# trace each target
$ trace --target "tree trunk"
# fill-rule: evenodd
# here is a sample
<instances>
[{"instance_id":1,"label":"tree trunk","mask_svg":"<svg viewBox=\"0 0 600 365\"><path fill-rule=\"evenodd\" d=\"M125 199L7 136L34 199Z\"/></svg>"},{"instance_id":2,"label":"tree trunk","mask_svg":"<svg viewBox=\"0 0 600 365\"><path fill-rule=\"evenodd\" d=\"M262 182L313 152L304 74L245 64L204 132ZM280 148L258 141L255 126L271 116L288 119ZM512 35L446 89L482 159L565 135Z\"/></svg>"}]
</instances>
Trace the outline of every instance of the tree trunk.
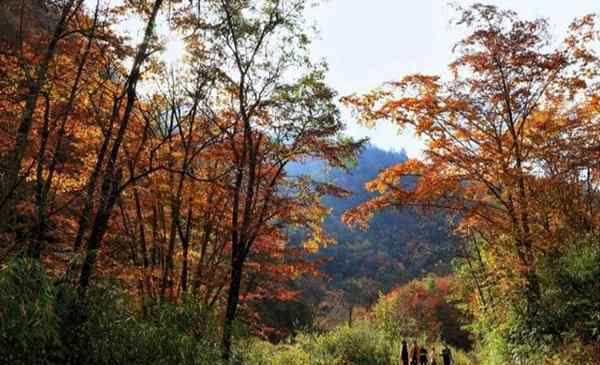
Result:
<instances>
[{"instance_id":1,"label":"tree trunk","mask_svg":"<svg viewBox=\"0 0 600 365\"><path fill-rule=\"evenodd\" d=\"M117 159L125 136L136 99L136 87L141 75L141 68L148 56L147 50L154 32L156 19L159 10L164 0L156 0L153 5L152 12L148 20L142 42L139 46L128 78L124 95L127 97L125 109L121 121L103 176L103 184L101 196L101 204L95 218L86 249L86 255L80 276L79 287L79 294L83 297L87 288L91 274L96 261L96 256L106 230L114 204L118 198L121 191L122 170L117 167ZM114 106L112 119L118 114L119 108ZM114 103L120 103L117 99Z\"/></svg>"},{"instance_id":2,"label":"tree trunk","mask_svg":"<svg viewBox=\"0 0 600 365\"><path fill-rule=\"evenodd\" d=\"M111 213L115 203L119 195L122 176L121 170L118 170L116 175L111 179L106 179L103 184L103 201L96 215L92 231L88 240L86 248L86 254L81 271L78 290L80 297L84 297L88 287L89 283L96 261L97 253L107 228Z\"/></svg>"},{"instance_id":3,"label":"tree trunk","mask_svg":"<svg viewBox=\"0 0 600 365\"><path fill-rule=\"evenodd\" d=\"M146 287L144 292L146 296L151 296L152 290L150 278L148 272L150 264L147 247L143 216L141 204L138 191L136 186L134 184L133 191L134 198L136 209L136 216L138 221L139 241L142 258L143 267L142 271L143 279L143 285ZM144 304L146 298L142 298Z\"/></svg>"},{"instance_id":4,"label":"tree trunk","mask_svg":"<svg viewBox=\"0 0 600 365\"><path fill-rule=\"evenodd\" d=\"M28 246L28 257L39 260L41 257L41 251L43 246L43 242L46 231L46 199L44 195L45 185L43 175L43 171L46 158L46 152L50 131L50 123L49 119L50 107L50 102L48 97L45 97L45 103L44 120L42 129L40 145L37 158L35 194L36 219L33 238Z\"/></svg>"},{"instance_id":5,"label":"tree trunk","mask_svg":"<svg viewBox=\"0 0 600 365\"><path fill-rule=\"evenodd\" d=\"M242 275L243 267L245 259L243 253L239 253L232 260L232 268L226 308L226 312L223 331L223 359L227 361L231 358L231 350L233 331L233 324L235 319L241 287Z\"/></svg>"},{"instance_id":6,"label":"tree trunk","mask_svg":"<svg viewBox=\"0 0 600 365\"><path fill-rule=\"evenodd\" d=\"M179 227L180 238L182 242L183 253L181 275L180 279L182 292L185 296L188 290L189 264L189 250L191 230L192 214L193 214L192 207L192 200L190 196L188 211L186 228L184 233L180 224Z\"/></svg>"},{"instance_id":7,"label":"tree trunk","mask_svg":"<svg viewBox=\"0 0 600 365\"><path fill-rule=\"evenodd\" d=\"M0 230L6 229L13 223L16 206L15 191L21 182L20 171L22 166L22 162L29 144L29 138L33 122L33 118L36 108L38 98L47 80L47 75L50 64L56 53L58 44L67 26L68 20L75 4L75 0L70 0L63 6L61 15L55 28L43 58L36 70L35 79L30 82L24 110L22 114L20 122L17 129L14 148L9 154L6 162L4 190L0 196Z\"/></svg>"},{"instance_id":8,"label":"tree trunk","mask_svg":"<svg viewBox=\"0 0 600 365\"><path fill-rule=\"evenodd\" d=\"M352 327L353 323L353 305L350 305L348 308L348 326L351 327Z\"/></svg>"},{"instance_id":9,"label":"tree trunk","mask_svg":"<svg viewBox=\"0 0 600 365\"><path fill-rule=\"evenodd\" d=\"M182 173L179 180L177 190L174 196L171 197L171 221L169 233L169 239L165 261L165 265L161 281L160 299L164 301L167 289L172 289L173 285L170 282L174 267L174 259L175 243L177 235L177 231L180 223L181 207L181 198L184 180L184 174Z\"/></svg>"},{"instance_id":10,"label":"tree trunk","mask_svg":"<svg viewBox=\"0 0 600 365\"><path fill-rule=\"evenodd\" d=\"M93 210L93 203L94 195L100 175L103 162L109 147L113 125L111 123L103 141L102 145L98 154L94 168L87 182L85 195L84 206L79 216L78 225L78 230L73 245L73 250L78 251L81 247L84 236L89 224L89 218Z\"/></svg>"}]
</instances>

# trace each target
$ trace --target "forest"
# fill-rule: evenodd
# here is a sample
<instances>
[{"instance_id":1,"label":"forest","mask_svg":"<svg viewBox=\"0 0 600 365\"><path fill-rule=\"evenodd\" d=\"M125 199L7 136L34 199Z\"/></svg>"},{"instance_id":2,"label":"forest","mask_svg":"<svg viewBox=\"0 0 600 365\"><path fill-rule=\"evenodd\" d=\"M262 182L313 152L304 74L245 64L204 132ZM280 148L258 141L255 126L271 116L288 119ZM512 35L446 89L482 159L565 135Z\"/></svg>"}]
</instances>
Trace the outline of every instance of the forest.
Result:
<instances>
[{"instance_id":1,"label":"forest","mask_svg":"<svg viewBox=\"0 0 600 365\"><path fill-rule=\"evenodd\" d=\"M366 91L342 95L328 83L329 65L311 53L319 32L306 16L321 1L291 0L0 0L0 364L365 365L408 365L403 349L427 349L419 365L600 365L600 55L600 20L596 14L582 14L559 36L546 18L525 18L513 10L486 4L451 5L452 24L463 36L453 47L446 74L409 73ZM368 128L392 124L399 134L412 130L424 147L418 156L409 156L399 141L395 150L386 150L350 132L349 117ZM182 45L179 62L169 62L173 35Z\"/></svg>"}]
</instances>

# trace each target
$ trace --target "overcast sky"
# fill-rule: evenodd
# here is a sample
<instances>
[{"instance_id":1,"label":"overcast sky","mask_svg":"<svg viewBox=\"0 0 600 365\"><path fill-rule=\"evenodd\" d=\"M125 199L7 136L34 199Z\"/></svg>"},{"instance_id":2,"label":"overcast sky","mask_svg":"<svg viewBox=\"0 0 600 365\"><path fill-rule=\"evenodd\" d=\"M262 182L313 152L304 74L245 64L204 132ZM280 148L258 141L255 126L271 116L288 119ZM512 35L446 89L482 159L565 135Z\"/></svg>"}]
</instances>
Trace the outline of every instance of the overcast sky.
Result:
<instances>
[{"instance_id":1,"label":"overcast sky","mask_svg":"<svg viewBox=\"0 0 600 365\"><path fill-rule=\"evenodd\" d=\"M328 82L343 95L365 92L387 81L396 80L404 75L415 72L437 74L446 74L446 66L452 58L451 48L461 37L461 31L448 23L456 15L448 5L448 0L329 0L317 8L310 10L309 17L320 28L320 34L313 47L314 57L326 59L330 67ZM600 10L600 0L498 0L483 2L514 10L523 18L548 18L555 36L562 37L573 18ZM399 136L393 126L384 123L373 129L364 128L353 122L350 113L343 113L349 124L349 134L356 136L369 136L374 144L386 149L405 149L410 157L419 156L420 144L412 134L406 133ZM474 1L457 1L461 4L468 5Z\"/></svg>"}]
</instances>

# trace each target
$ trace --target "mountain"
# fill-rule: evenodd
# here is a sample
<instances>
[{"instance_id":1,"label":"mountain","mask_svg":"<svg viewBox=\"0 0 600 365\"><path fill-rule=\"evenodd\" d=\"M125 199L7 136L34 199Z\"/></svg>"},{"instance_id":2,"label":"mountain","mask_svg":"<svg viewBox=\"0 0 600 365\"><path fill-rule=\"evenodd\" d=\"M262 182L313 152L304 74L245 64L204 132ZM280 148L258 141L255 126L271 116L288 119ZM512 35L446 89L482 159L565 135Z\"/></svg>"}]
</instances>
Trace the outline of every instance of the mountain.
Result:
<instances>
[{"instance_id":1,"label":"mountain","mask_svg":"<svg viewBox=\"0 0 600 365\"><path fill-rule=\"evenodd\" d=\"M444 275L450 273L450 263L455 254L454 238L450 232L448 218L442 214L424 216L412 209L391 210L376 214L367 230L351 229L341 222L341 217L346 210L367 200L374 194L364 190L364 184L376 177L382 169L408 160L405 151L386 151L370 144L363 151L350 171L328 168L324 162L316 160L293 164L288 169L288 174L295 176L309 176L316 180L332 183L352 192L352 196L345 198L326 197L323 201L333 211L324 223L326 231L337 239L337 244L323 248L310 258L324 263L320 270L329 278L302 278L291 283L292 288L302 292L299 300L285 302L270 299L256 304L263 321L276 330L277 335L271 338L276 341L292 333L297 328L316 326L322 329L331 328L345 321L351 322L353 315L358 315L375 302L380 292L387 292L394 288L430 273ZM300 234L291 240L299 244L301 238ZM410 184L412 179L406 179L405 183Z\"/></svg>"},{"instance_id":2,"label":"mountain","mask_svg":"<svg viewBox=\"0 0 600 365\"><path fill-rule=\"evenodd\" d=\"M288 172L295 175L308 175L317 180L328 181L352 192L351 196L347 198L326 197L323 202L332 209L332 213L325 223L326 231L337 238L338 244L321 250L315 257L320 258L329 257L328 263L323 267L323 271L331 278L330 287L334 288L343 286L345 282L366 278L375 283L379 290L385 291L427 273L445 274L449 272L450 261L455 254L452 236L449 231L447 217L442 214L433 217L421 215L413 209L391 210L375 215L368 230L350 229L341 222L341 217L344 211L365 201L375 194L365 191L364 184L377 176L379 172L387 167L406 161L407 156L404 150L396 151L386 151L370 144L360 155L354 167L349 171L338 169L329 169L320 161L311 161L291 166ZM405 183L411 184L408 178Z\"/></svg>"}]
</instances>

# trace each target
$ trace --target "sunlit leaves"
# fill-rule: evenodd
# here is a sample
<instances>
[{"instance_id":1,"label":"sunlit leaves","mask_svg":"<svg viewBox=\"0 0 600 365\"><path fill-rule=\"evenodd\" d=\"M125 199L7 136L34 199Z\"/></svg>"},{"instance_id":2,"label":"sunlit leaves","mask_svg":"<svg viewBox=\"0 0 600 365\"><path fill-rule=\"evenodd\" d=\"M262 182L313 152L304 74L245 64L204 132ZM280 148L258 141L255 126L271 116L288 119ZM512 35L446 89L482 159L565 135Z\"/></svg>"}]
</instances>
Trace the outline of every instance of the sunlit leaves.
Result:
<instances>
[{"instance_id":1,"label":"sunlit leaves","mask_svg":"<svg viewBox=\"0 0 600 365\"><path fill-rule=\"evenodd\" d=\"M543 20L520 20L516 13L485 5L475 5L465 9L458 7L458 22L471 31L455 48L456 59L450 64L452 78L444 79L435 76L411 75L361 96L348 96L342 100L354 109L365 124L371 125L384 120L394 123L401 129L410 127L425 141L424 158L388 168L365 187L378 195L343 215L346 223L364 228L375 213L388 208L416 207L424 210L439 209L455 214L458 219L457 230L467 237L476 237L475 244L485 244L473 259L483 261L482 273L503 296L514 299L524 294L531 310L541 292L537 276L537 257L558 251L563 238L580 230L589 231L600 219L596 211L598 155L596 149L600 119L598 104L598 31L594 16L586 16L574 22L564 44L555 45L551 41L547 22Z\"/></svg>"}]
</instances>

